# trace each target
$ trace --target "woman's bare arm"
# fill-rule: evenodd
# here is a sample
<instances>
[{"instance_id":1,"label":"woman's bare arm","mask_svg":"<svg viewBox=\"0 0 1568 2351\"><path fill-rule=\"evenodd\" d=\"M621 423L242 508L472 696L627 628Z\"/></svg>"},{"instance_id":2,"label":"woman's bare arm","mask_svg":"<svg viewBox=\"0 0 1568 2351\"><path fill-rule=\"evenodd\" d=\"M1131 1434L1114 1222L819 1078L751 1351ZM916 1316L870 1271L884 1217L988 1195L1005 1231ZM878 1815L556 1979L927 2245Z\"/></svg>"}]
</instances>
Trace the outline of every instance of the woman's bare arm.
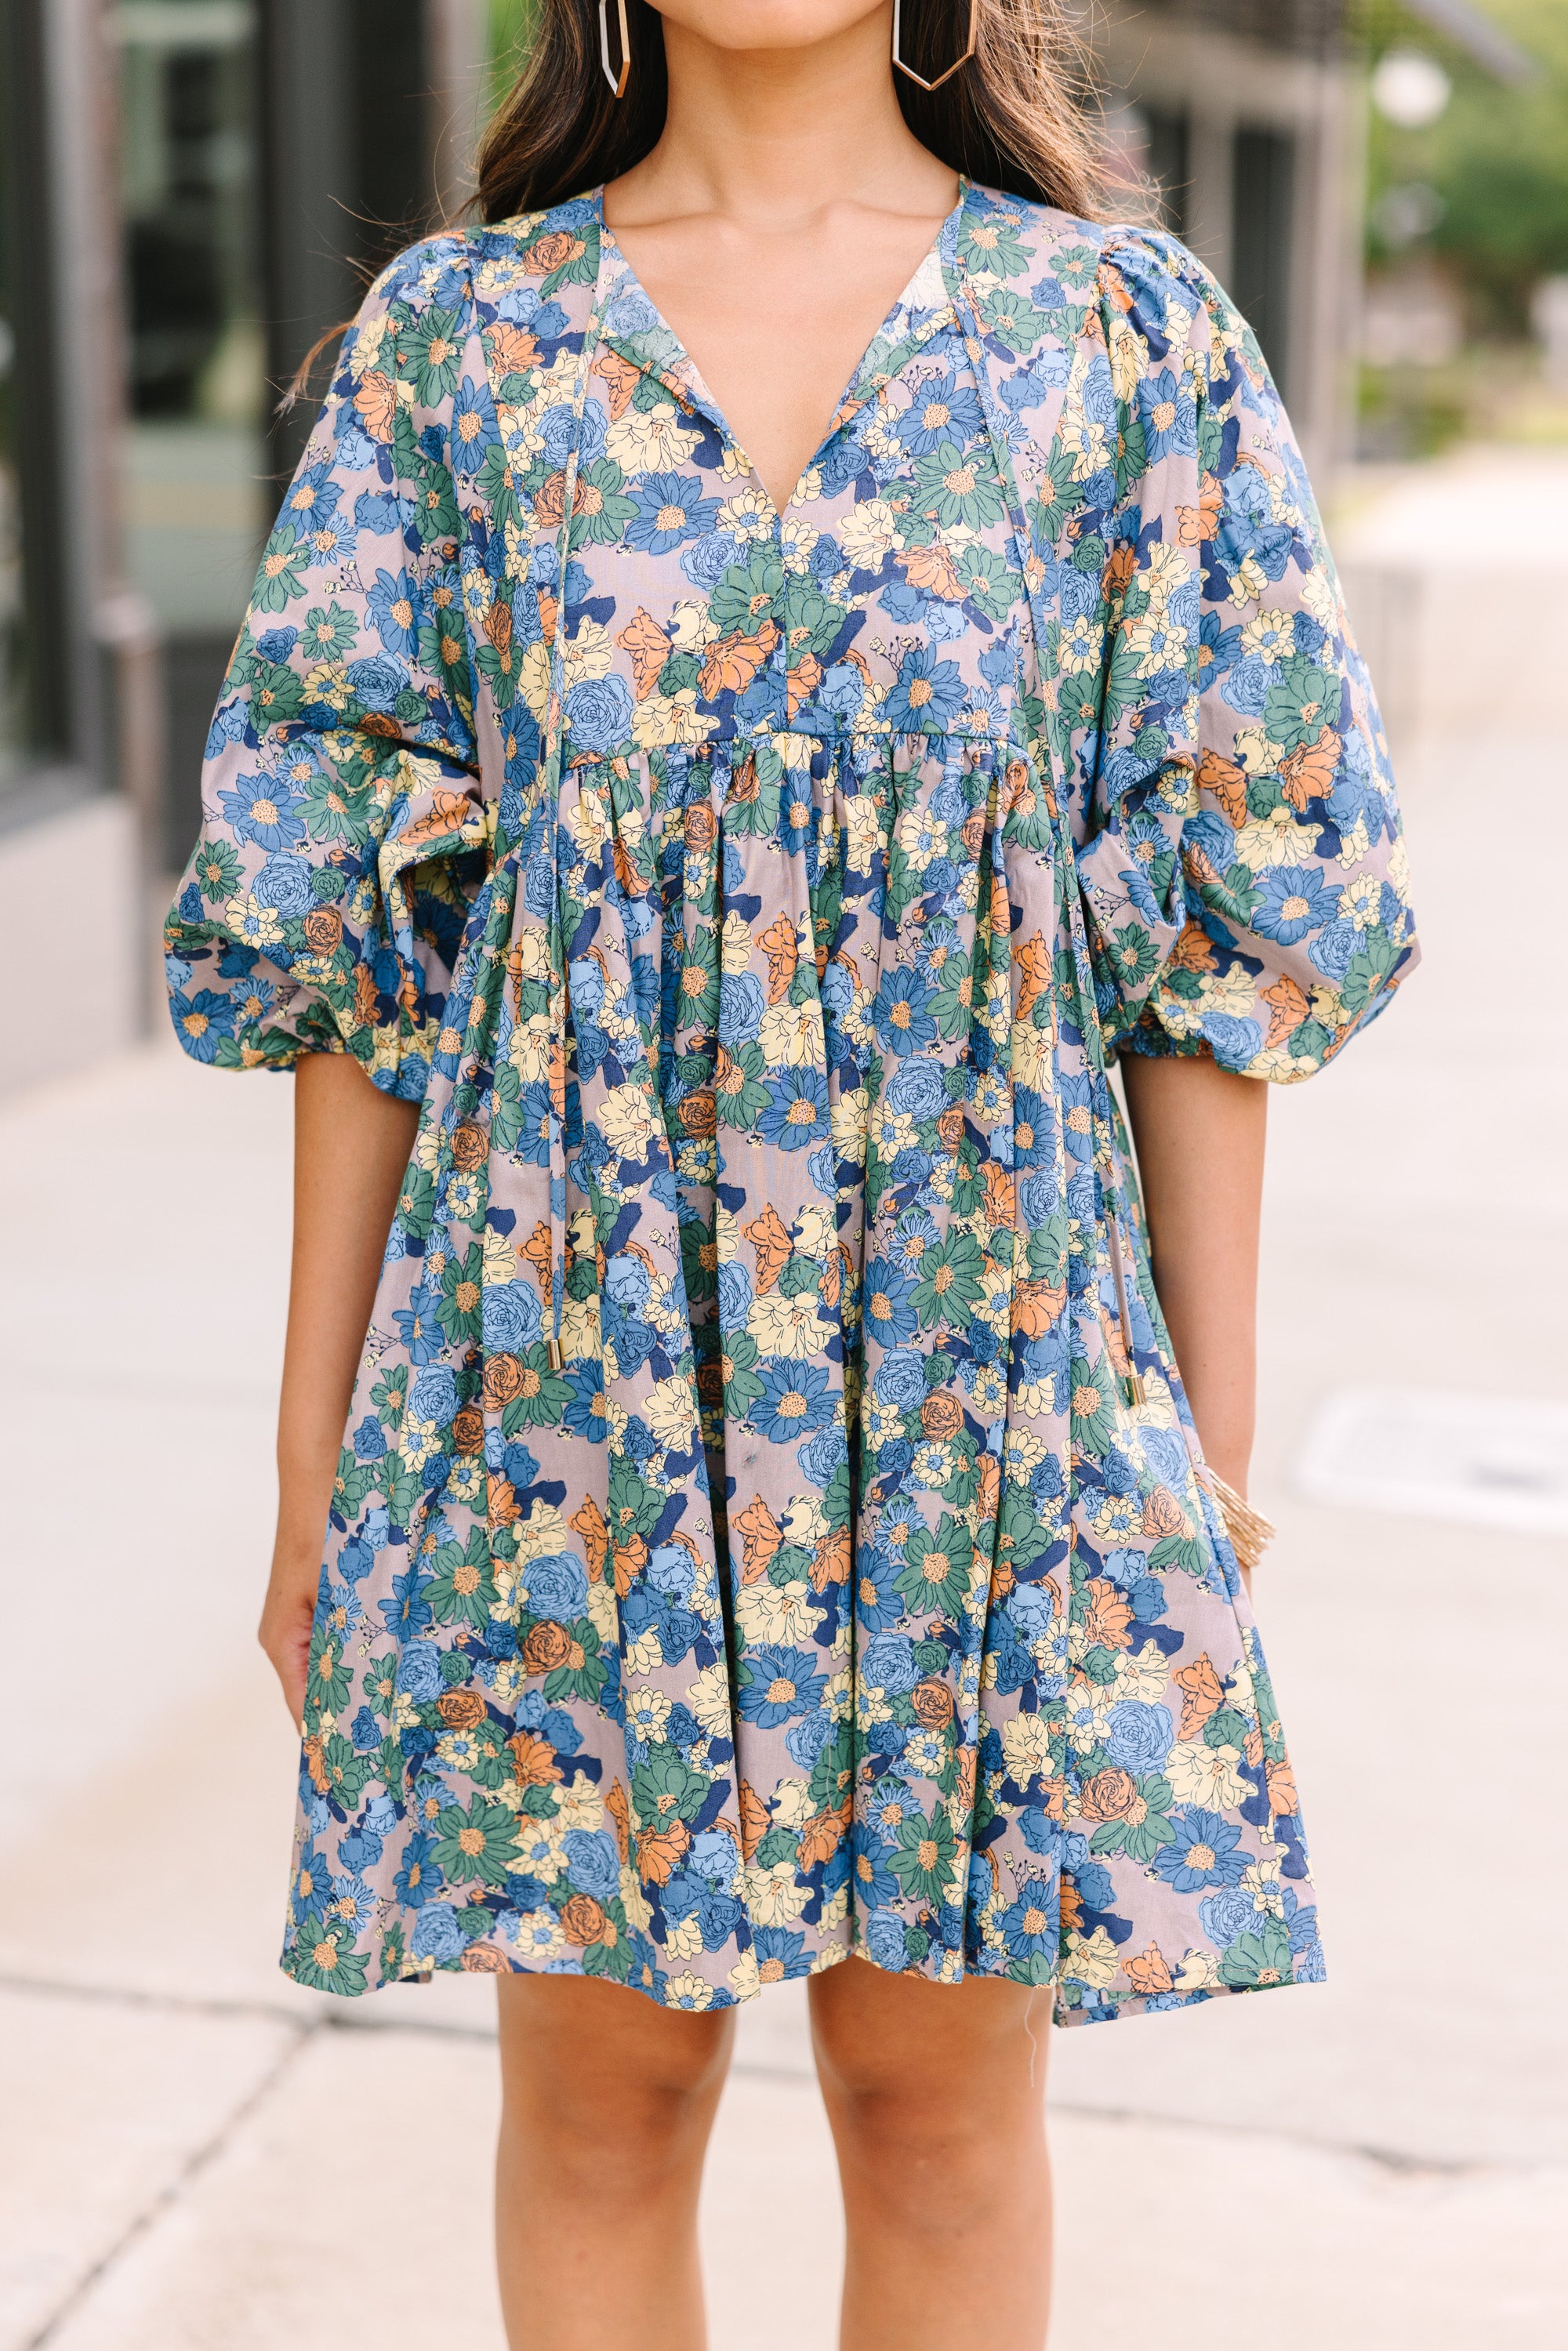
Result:
<instances>
[{"instance_id":1,"label":"woman's bare arm","mask_svg":"<svg viewBox=\"0 0 1568 2351\"><path fill-rule=\"evenodd\" d=\"M312 1053L300 1058L295 1071L294 1228L289 1302L277 1436L279 1507L272 1571L257 1634L298 1724L302 1715L308 1651L326 1527L342 1436L392 1218L417 1127L419 1107L381 1093L350 1057Z\"/></svg>"},{"instance_id":2,"label":"woman's bare arm","mask_svg":"<svg viewBox=\"0 0 1568 2351\"><path fill-rule=\"evenodd\" d=\"M1257 1280L1268 1085L1224 1071L1207 1058L1152 1058L1129 1053L1121 1062L1148 1224L1155 1284L1207 1460L1221 1478L1245 1497L1255 1415Z\"/></svg>"}]
</instances>

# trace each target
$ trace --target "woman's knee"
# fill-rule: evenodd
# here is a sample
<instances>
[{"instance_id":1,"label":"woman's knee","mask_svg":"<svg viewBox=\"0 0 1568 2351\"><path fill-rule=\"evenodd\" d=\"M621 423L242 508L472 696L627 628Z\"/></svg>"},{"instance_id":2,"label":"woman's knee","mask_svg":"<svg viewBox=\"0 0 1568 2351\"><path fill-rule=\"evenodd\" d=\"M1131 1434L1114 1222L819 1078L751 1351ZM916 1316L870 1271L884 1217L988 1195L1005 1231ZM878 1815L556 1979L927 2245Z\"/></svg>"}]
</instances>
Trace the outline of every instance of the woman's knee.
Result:
<instances>
[{"instance_id":1,"label":"woman's knee","mask_svg":"<svg viewBox=\"0 0 1568 2351\"><path fill-rule=\"evenodd\" d=\"M1043 2012L1031 2022L1028 1994L1019 1986L969 1980L960 1987L939 1986L921 1979L894 1978L852 1961L813 1983L813 2041L820 2079L839 2139L858 2163L884 2182L901 2179L912 2191L917 2173L939 2172L949 2197L969 2183L980 2193L997 2165L1016 2160L1019 2148L1041 2132L1044 2064Z\"/></svg>"},{"instance_id":2,"label":"woman's knee","mask_svg":"<svg viewBox=\"0 0 1568 2351\"><path fill-rule=\"evenodd\" d=\"M635 2174L700 2159L728 2064L734 2021L727 2016L668 2011L625 1988L575 1979L516 1977L498 1984L503 2090L503 2135L526 2136L538 2158L563 2177L583 2166L602 2182L606 2168Z\"/></svg>"}]
</instances>

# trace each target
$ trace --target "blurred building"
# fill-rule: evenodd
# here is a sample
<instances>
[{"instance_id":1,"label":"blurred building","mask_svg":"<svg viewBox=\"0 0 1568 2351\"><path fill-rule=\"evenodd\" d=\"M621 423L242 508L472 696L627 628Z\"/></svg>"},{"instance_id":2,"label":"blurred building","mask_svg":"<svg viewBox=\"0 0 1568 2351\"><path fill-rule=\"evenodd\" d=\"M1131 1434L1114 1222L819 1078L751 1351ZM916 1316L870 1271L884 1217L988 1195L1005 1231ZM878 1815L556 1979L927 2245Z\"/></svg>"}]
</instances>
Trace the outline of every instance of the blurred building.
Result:
<instances>
[{"instance_id":1,"label":"blurred building","mask_svg":"<svg viewBox=\"0 0 1568 2351\"><path fill-rule=\"evenodd\" d=\"M0 1089L111 1049L142 1025L153 976L147 943L152 893L185 856L195 830L202 743L264 535L310 415L276 419L277 391L320 334L354 311L365 275L461 197L486 68L486 0L0 0L0 901L6 908L0 954L13 967L26 1016L0 1041Z\"/></svg>"},{"instance_id":2,"label":"blurred building","mask_svg":"<svg viewBox=\"0 0 1568 2351\"><path fill-rule=\"evenodd\" d=\"M1346 30L1346 0L1123 0L1106 10L1099 53L1126 163L1154 182L1166 225L1206 262L1255 326L1315 475L1333 468L1344 444L1361 248L1362 74Z\"/></svg>"}]
</instances>

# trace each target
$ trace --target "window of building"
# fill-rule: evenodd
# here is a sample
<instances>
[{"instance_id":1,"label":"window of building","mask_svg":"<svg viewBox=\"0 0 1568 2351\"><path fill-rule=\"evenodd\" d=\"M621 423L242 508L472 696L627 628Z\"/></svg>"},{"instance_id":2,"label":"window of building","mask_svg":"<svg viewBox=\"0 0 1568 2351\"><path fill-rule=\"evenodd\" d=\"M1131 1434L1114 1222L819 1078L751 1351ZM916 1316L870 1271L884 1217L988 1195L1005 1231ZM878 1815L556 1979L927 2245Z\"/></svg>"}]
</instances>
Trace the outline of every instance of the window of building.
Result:
<instances>
[{"instance_id":1,"label":"window of building","mask_svg":"<svg viewBox=\"0 0 1568 2351\"><path fill-rule=\"evenodd\" d=\"M1141 109L1146 127L1146 169L1156 192L1161 225L1171 234L1186 241L1190 235L1190 117L1183 107L1145 102Z\"/></svg>"},{"instance_id":2,"label":"window of building","mask_svg":"<svg viewBox=\"0 0 1568 2351\"><path fill-rule=\"evenodd\" d=\"M10 140L0 141L0 790L16 772L26 743L26 633L24 590L23 542L16 388L18 309L13 257L15 230Z\"/></svg>"},{"instance_id":3,"label":"window of building","mask_svg":"<svg viewBox=\"0 0 1568 2351\"><path fill-rule=\"evenodd\" d=\"M0 808L39 769L67 757L68 697L64 678L64 559L58 507L59 479L48 170L43 100L42 0L0 0Z\"/></svg>"},{"instance_id":4,"label":"window of building","mask_svg":"<svg viewBox=\"0 0 1568 2351\"><path fill-rule=\"evenodd\" d=\"M1264 356L1287 402L1291 397L1289 326L1291 295L1296 142L1289 132L1265 128L1241 128L1236 134L1233 153L1233 222L1229 293L1254 328Z\"/></svg>"},{"instance_id":5,"label":"window of building","mask_svg":"<svg viewBox=\"0 0 1568 2351\"><path fill-rule=\"evenodd\" d=\"M110 17L120 51L121 194L128 323L127 563L133 582L149 601L162 632L171 785L166 862L182 862L197 818L196 784L211 710L246 602L273 497L266 438L267 400L259 234L256 28L253 0L122 0Z\"/></svg>"}]
</instances>

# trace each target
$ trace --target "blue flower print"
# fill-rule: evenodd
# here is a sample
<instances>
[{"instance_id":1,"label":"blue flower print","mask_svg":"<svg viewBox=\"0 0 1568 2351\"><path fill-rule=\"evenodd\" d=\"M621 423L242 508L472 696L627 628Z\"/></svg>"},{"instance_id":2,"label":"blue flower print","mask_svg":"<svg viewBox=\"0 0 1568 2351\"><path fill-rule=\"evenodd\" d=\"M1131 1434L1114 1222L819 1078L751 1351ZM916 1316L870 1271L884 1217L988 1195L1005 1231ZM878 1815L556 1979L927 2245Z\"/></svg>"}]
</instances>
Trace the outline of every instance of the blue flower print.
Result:
<instances>
[{"instance_id":1,"label":"blue flower print","mask_svg":"<svg viewBox=\"0 0 1568 2351\"><path fill-rule=\"evenodd\" d=\"M424 1834L416 1832L408 1838L400 1867L394 1876L393 1885L399 1899L409 1909L418 1911L444 1887L444 1874L433 1857L434 1840Z\"/></svg>"},{"instance_id":2,"label":"blue flower print","mask_svg":"<svg viewBox=\"0 0 1568 2351\"><path fill-rule=\"evenodd\" d=\"M416 590L405 569L394 576L381 569L367 596L368 608L382 644L388 652L412 661L418 650L419 609Z\"/></svg>"},{"instance_id":3,"label":"blue flower print","mask_svg":"<svg viewBox=\"0 0 1568 2351\"><path fill-rule=\"evenodd\" d=\"M175 989L170 994L171 1015L183 1047L197 1061L210 1063L217 1058L221 1044L234 1034L235 1013L229 998L209 988L201 988L188 994Z\"/></svg>"},{"instance_id":4,"label":"blue flower print","mask_svg":"<svg viewBox=\"0 0 1568 2351\"><path fill-rule=\"evenodd\" d=\"M916 388L909 406L896 419L892 429L904 447L914 455L925 455L948 441L961 446L983 430L984 419L979 401L971 384L950 373Z\"/></svg>"},{"instance_id":5,"label":"blue flower print","mask_svg":"<svg viewBox=\"0 0 1568 2351\"><path fill-rule=\"evenodd\" d=\"M756 1931L754 1945L759 1979L765 1983L782 1980L793 1980L808 1976L811 1971L812 1962L807 1950L805 1935L775 1927L762 1927Z\"/></svg>"},{"instance_id":6,"label":"blue flower print","mask_svg":"<svg viewBox=\"0 0 1568 2351\"><path fill-rule=\"evenodd\" d=\"M565 708L574 749L601 756L618 747L630 735L633 705L632 693L622 678L613 675L584 682L570 688L565 698Z\"/></svg>"},{"instance_id":7,"label":"blue flower print","mask_svg":"<svg viewBox=\"0 0 1568 2351\"><path fill-rule=\"evenodd\" d=\"M936 1022L927 1008L932 992L927 981L916 968L905 968L884 973L871 1008L871 1020L879 1043L900 1057L923 1051L936 1040Z\"/></svg>"},{"instance_id":8,"label":"blue flower print","mask_svg":"<svg viewBox=\"0 0 1568 2351\"><path fill-rule=\"evenodd\" d=\"M626 529L627 544L640 551L663 556L690 538L710 532L721 501L702 496L699 484L690 476L670 473L653 473L631 485L628 493L637 511Z\"/></svg>"},{"instance_id":9,"label":"blue flower print","mask_svg":"<svg viewBox=\"0 0 1568 2351\"><path fill-rule=\"evenodd\" d=\"M1137 406L1145 430L1146 456L1155 464L1167 457L1197 454L1197 405L1191 382L1168 367L1141 379L1137 387Z\"/></svg>"},{"instance_id":10,"label":"blue flower print","mask_svg":"<svg viewBox=\"0 0 1568 2351\"><path fill-rule=\"evenodd\" d=\"M903 1573L902 1564L884 1551L873 1550L862 1555L855 1574L854 1602L857 1619L864 1629L873 1634L903 1622L906 1614L906 1605L898 1580Z\"/></svg>"},{"instance_id":11,"label":"blue flower print","mask_svg":"<svg viewBox=\"0 0 1568 2351\"><path fill-rule=\"evenodd\" d=\"M801 1152L828 1139L831 1131L826 1081L817 1071L804 1068L786 1071L772 1083L768 1101L758 1120L758 1132L767 1141L788 1152Z\"/></svg>"},{"instance_id":12,"label":"blue flower print","mask_svg":"<svg viewBox=\"0 0 1568 2351\"><path fill-rule=\"evenodd\" d=\"M1298 866L1267 868L1258 878L1255 901L1250 918L1258 935L1287 946L1292 945L1333 918L1343 893L1326 883L1320 868Z\"/></svg>"},{"instance_id":13,"label":"blue flower print","mask_svg":"<svg viewBox=\"0 0 1568 2351\"><path fill-rule=\"evenodd\" d=\"M857 1901L867 1908L878 1908L898 1901L900 1890L898 1881L892 1870L893 1851L874 1828L857 1821L853 1835L852 1857L852 1878Z\"/></svg>"},{"instance_id":14,"label":"blue flower print","mask_svg":"<svg viewBox=\"0 0 1568 2351\"><path fill-rule=\"evenodd\" d=\"M1015 1900L1003 1915L1001 1925L1009 1949L1021 1959L1042 1958L1054 1960L1060 1938L1061 1886L1054 1877L1031 1876L1020 1882Z\"/></svg>"},{"instance_id":15,"label":"blue flower print","mask_svg":"<svg viewBox=\"0 0 1568 2351\"><path fill-rule=\"evenodd\" d=\"M221 805L237 840L271 851L299 846L305 839L305 826L299 812L300 802L283 775L275 771L259 771L240 779L221 793Z\"/></svg>"},{"instance_id":16,"label":"blue flower print","mask_svg":"<svg viewBox=\"0 0 1568 2351\"><path fill-rule=\"evenodd\" d=\"M962 712L967 697L961 669L954 661L940 658L929 648L916 648L904 655L897 679L883 705L882 716L894 732L933 732L944 730Z\"/></svg>"},{"instance_id":17,"label":"blue flower print","mask_svg":"<svg viewBox=\"0 0 1568 2351\"><path fill-rule=\"evenodd\" d=\"M456 1911L448 1904L440 1904L423 1910L415 1924L410 1940L411 1952L415 1959L441 1963L454 1960L465 1948L465 1937Z\"/></svg>"},{"instance_id":18,"label":"blue flower print","mask_svg":"<svg viewBox=\"0 0 1568 2351\"><path fill-rule=\"evenodd\" d=\"M1198 1807L1171 1814L1172 1841L1160 1846L1154 1859L1157 1875L1179 1893L1187 1894L1210 1886L1235 1886L1249 1867L1249 1856L1240 1847L1241 1828L1217 1813Z\"/></svg>"},{"instance_id":19,"label":"blue flower print","mask_svg":"<svg viewBox=\"0 0 1568 2351\"><path fill-rule=\"evenodd\" d=\"M912 1278L884 1258L879 1257L866 1269L862 1305L865 1326L870 1335L883 1347L895 1347L915 1336L917 1327L917 1314L911 1301L915 1285Z\"/></svg>"},{"instance_id":20,"label":"blue flower print","mask_svg":"<svg viewBox=\"0 0 1568 2351\"><path fill-rule=\"evenodd\" d=\"M499 430L488 386L483 382L476 383L465 376L455 393L450 434L452 472L460 478L468 478L479 472L490 450L499 445Z\"/></svg>"},{"instance_id":21,"label":"blue flower print","mask_svg":"<svg viewBox=\"0 0 1568 2351\"><path fill-rule=\"evenodd\" d=\"M762 1391L749 1408L752 1423L773 1443L789 1442L809 1435L831 1417L835 1406L826 1369L792 1359L766 1359L758 1366Z\"/></svg>"},{"instance_id":22,"label":"blue flower print","mask_svg":"<svg viewBox=\"0 0 1568 2351\"><path fill-rule=\"evenodd\" d=\"M410 1294L407 1307L395 1310L393 1318L401 1343L413 1364L422 1365L432 1361L444 1343L436 1311L437 1301L424 1284L418 1284Z\"/></svg>"},{"instance_id":23,"label":"blue flower print","mask_svg":"<svg viewBox=\"0 0 1568 2351\"><path fill-rule=\"evenodd\" d=\"M739 1691L738 1705L743 1717L763 1728L776 1728L816 1708L826 1684L825 1677L817 1671L813 1659L804 1650L774 1645L760 1645L750 1660L750 1679Z\"/></svg>"},{"instance_id":24,"label":"blue flower print","mask_svg":"<svg viewBox=\"0 0 1568 2351\"><path fill-rule=\"evenodd\" d=\"M1106 1750L1113 1765L1144 1775L1162 1768L1176 1737L1172 1718L1166 1707L1124 1698L1111 1708Z\"/></svg>"}]
</instances>

